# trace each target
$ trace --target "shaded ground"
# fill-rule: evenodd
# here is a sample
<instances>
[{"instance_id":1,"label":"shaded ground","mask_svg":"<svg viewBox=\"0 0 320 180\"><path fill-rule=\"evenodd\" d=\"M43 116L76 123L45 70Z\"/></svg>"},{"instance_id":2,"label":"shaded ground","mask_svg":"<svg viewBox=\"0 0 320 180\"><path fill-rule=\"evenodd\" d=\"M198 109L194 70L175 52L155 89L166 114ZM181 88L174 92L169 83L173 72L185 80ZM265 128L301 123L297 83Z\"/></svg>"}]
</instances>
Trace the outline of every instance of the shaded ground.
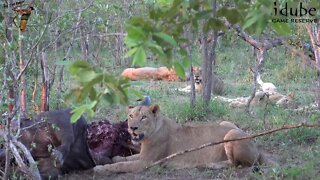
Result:
<instances>
[{"instance_id":1,"label":"shaded ground","mask_svg":"<svg viewBox=\"0 0 320 180\"><path fill-rule=\"evenodd\" d=\"M95 175L91 172L76 174L66 176L62 179L74 180L91 179L99 179L130 180L144 180L155 179L153 180L162 179L179 179L183 180L204 179L247 179L254 176L252 173L252 168L232 168L224 170L219 170L201 169L195 168L191 169L171 170L159 168L155 168L139 173L129 173L115 174Z\"/></svg>"},{"instance_id":2,"label":"shaded ground","mask_svg":"<svg viewBox=\"0 0 320 180\"><path fill-rule=\"evenodd\" d=\"M94 174L93 170L89 170L85 172L70 173L61 178L64 180L76 180L97 179L106 180L110 179L115 180L148 180L152 179L156 180L160 179L171 180L183 180L206 179L223 179L227 180L232 179L261 179L261 174L265 174L262 176L270 175L270 172L274 171L277 167L270 167L265 166L255 167L240 167L236 168L232 167L224 169L217 170L205 168L194 168L174 170L157 166L139 173L125 173L113 174L109 172L104 173L100 174ZM269 158L278 163L279 161L278 157L274 151L275 150L268 150L264 149L265 155Z\"/></svg>"}]
</instances>

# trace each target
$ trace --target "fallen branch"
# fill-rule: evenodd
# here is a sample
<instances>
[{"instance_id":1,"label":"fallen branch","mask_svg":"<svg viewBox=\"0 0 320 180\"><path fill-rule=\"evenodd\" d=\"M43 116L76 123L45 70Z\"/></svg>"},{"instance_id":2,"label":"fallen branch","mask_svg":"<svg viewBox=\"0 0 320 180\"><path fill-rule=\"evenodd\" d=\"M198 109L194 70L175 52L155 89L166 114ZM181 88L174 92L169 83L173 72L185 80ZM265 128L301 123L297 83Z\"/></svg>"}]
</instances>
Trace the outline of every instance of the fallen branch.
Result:
<instances>
[{"instance_id":1,"label":"fallen branch","mask_svg":"<svg viewBox=\"0 0 320 180\"><path fill-rule=\"evenodd\" d=\"M13 141L14 145L15 145L20 148L20 149L23 153L25 157L28 161L29 165L28 169L31 174L32 179L34 179L41 180L40 173L37 167L37 164L33 158L30 152L26 147L25 145L15 139ZM16 159L16 156L15 157Z\"/></svg>"},{"instance_id":2,"label":"fallen branch","mask_svg":"<svg viewBox=\"0 0 320 180\"><path fill-rule=\"evenodd\" d=\"M262 136L273 133L279 131L289 129L294 129L304 127L320 127L320 123L315 124L311 124L301 123L302 124L294 125L283 125L282 127L269 130L255 134L240 138L235 139L225 140L217 142L212 142L201 145L201 146L185 150L175 153L165 158L159 160L155 162L151 165L146 167L146 169L150 168L157 165L161 164L166 161L183 154L190 152L196 151L204 148L210 146L212 146L228 142L243 140L256 138L257 137Z\"/></svg>"}]
</instances>

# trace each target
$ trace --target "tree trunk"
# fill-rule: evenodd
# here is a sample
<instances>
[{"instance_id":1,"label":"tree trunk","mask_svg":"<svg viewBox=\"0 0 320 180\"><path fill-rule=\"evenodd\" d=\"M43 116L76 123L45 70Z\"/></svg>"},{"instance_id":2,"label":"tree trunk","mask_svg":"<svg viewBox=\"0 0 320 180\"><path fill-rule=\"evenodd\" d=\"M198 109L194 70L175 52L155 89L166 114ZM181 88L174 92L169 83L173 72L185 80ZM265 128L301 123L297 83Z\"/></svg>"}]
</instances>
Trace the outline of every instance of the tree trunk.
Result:
<instances>
[{"instance_id":1,"label":"tree trunk","mask_svg":"<svg viewBox=\"0 0 320 180\"><path fill-rule=\"evenodd\" d=\"M8 84L8 92L9 106L8 104L9 113L8 117L6 119L6 124L5 128L8 133L7 134L5 138L6 155L5 170L5 171L2 178L6 180L9 179L10 169L10 163L11 159L10 152L10 145L9 147L10 139L9 141L10 135L10 123L11 119L9 119L13 113L14 104L11 102L14 101L15 103L15 96L14 87L12 81L10 82L7 78L5 79L7 86ZM12 43L13 39L12 24L13 26L13 17L12 17L8 15L4 14L5 24L5 34L8 44ZM5 54L7 65L5 72L6 70L6 77L7 77L11 77L14 81L14 77L11 71L12 66L10 61L11 61L10 53L5 49ZM12 4L13 2L12 0L8 0L8 4Z\"/></svg>"},{"instance_id":2,"label":"tree trunk","mask_svg":"<svg viewBox=\"0 0 320 180\"><path fill-rule=\"evenodd\" d=\"M10 113L7 118L6 121L6 125L5 127L7 134L5 139L6 143L6 154L5 171L3 179L5 179L3 180L9 179L10 167L11 158L10 147L11 132L10 128L11 120L11 114L13 113Z\"/></svg>"},{"instance_id":3,"label":"tree trunk","mask_svg":"<svg viewBox=\"0 0 320 180\"><path fill-rule=\"evenodd\" d=\"M124 38L123 35L124 37L123 28L121 24L120 29L119 35L117 35L115 36L116 40L115 58L116 64L117 66L121 66L122 62L123 54L123 42Z\"/></svg>"},{"instance_id":4,"label":"tree trunk","mask_svg":"<svg viewBox=\"0 0 320 180\"><path fill-rule=\"evenodd\" d=\"M190 97L190 104L191 108L195 107L195 99L196 101L195 97L196 99L195 87L195 83L193 71L193 66L191 63L189 71L190 77L191 92Z\"/></svg>"},{"instance_id":5,"label":"tree trunk","mask_svg":"<svg viewBox=\"0 0 320 180\"><path fill-rule=\"evenodd\" d=\"M209 35L205 32L203 32L202 40L203 42L203 49L202 56L203 54L202 73L202 96L203 102L204 107L207 107L209 103L211 98L212 86L213 63L215 58L215 49L217 41L217 35L215 31L213 31L213 36L212 45L209 50L209 45L207 41L207 36ZM216 12L216 0L212 0L212 11L213 17L215 16Z\"/></svg>"},{"instance_id":6,"label":"tree trunk","mask_svg":"<svg viewBox=\"0 0 320 180\"><path fill-rule=\"evenodd\" d=\"M248 113L250 113L250 108L251 102L254 98L256 93L257 87L257 78L259 74L260 76L260 67L265 60L265 56L267 51L265 48L258 49L254 48L254 53L256 57L254 69L253 86L252 92L250 97L246 105L245 110Z\"/></svg>"},{"instance_id":7,"label":"tree trunk","mask_svg":"<svg viewBox=\"0 0 320 180\"><path fill-rule=\"evenodd\" d=\"M318 24L314 24L316 25L307 25L306 27L311 41L315 57L316 62L317 74L316 91L316 95L318 107L319 111L320 109L320 25Z\"/></svg>"},{"instance_id":8,"label":"tree trunk","mask_svg":"<svg viewBox=\"0 0 320 180\"><path fill-rule=\"evenodd\" d=\"M13 39L13 34L12 30L13 24L13 17L9 16L8 16L4 14L5 22L5 35L8 43L12 43ZM8 98L10 102L9 101L8 108L9 112L12 113L14 107L14 103L11 102L15 102L14 89L13 84L11 83L7 80L9 82L5 83L8 85ZM13 68L9 65L8 66L6 70L7 77L12 77L10 78L14 79L14 77L11 71L11 68ZM10 61L10 53L6 51L5 52L6 61ZM14 1L10 0L8 2L8 4L12 4L13 2ZM9 64L11 63L7 63Z\"/></svg>"},{"instance_id":9,"label":"tree trunk","mask_svg":"<svg viewBox=\"0 0 320 180\"><path fill-rule=\"evenodd\" d=\"M53 72L51 76L49 87L49 92L51 92L51 88L52 88L56 78L57 66L57 65L58 64L54 63ZM54 47L53 51L52 62L55 62L58 60L58 55L59 41L58 41L54 43ZM56 26L55 29L52 29L53 32L50 37L52 42L53 40L54 42L55 37L58 37L59 35L59 30Z\"/></svg>"},{"instance_id":10,"label":"tree trunk","mask_svg":"<svg viewBox=\"0 0 320 180\"><path fill-rule=\"evenodd\" d=\"M41 112L48 111L49 109L49 74L48 69L47 56L46 52L42 52L41 64L42 74L42 90L41 107Z\"/></svg>"},{"instance_id":11,"label":"tree trunk","mask_svg":"<svg viewBox=\"0 0 320 180\"><path fill-rule=\"evenodd\" d=\"M195 91L195 83L193 71L193 67L192 52L193 38L193 32L191 32L191 28L189 27L188 27L185 33L185 38L191 40L191 43L186 45L186 49L188 54L188 56L191 62L190 67L188 70L189 71L190 81L191 90L190 99L190 106L191 108L195 107L196 94Z\"/></svg>"},{"instance_id":12,"label":"tree trunk","mask_svg":"<svg viewBox=\"0 0 320 180\"><path fill-rule=\"evenodd\" d=\"M83 60L87 60L88 58L88 48L87 37L89 36L85 35L85 31L84 27L80 27L79 29L80 35L80 43L82 58Z\"/></svg>"},{"instance_id":13,"label":"tree trunk","mask_svg":"<svg viewBox=\"0 0 320 180\"><path fill-rule=\"evenodd\" d=\"M26 99L26 79L25 74L24 72L21 76L21 98L20 96L21 104L21 112L24 117L25 117L26 113L26 108L27 104ZM22 33L23 32L19 31L19 52L20 56L19 61L19 66L20 72L22 72L24 68L24 59L23 46L22 37Z\"/></svg>"},{"instance_id":14,"label":"tree trunk","mask_svg":"<svg viewBox=\"0 0 320 180\"><path fill-rule=\"evenodd\" d=\"M38 86L38 75L39 73L38 68L39 70L38 63L40 61L36 61L34 66L36 70L35 69L34 81L34 85L32 94L32 98L31 102L33 107L33 111L37 114L39 113L39 107L37 103L36 98ZM37 52L39 52L39 45L37 48Z\"/></svg>"}]
</instances>

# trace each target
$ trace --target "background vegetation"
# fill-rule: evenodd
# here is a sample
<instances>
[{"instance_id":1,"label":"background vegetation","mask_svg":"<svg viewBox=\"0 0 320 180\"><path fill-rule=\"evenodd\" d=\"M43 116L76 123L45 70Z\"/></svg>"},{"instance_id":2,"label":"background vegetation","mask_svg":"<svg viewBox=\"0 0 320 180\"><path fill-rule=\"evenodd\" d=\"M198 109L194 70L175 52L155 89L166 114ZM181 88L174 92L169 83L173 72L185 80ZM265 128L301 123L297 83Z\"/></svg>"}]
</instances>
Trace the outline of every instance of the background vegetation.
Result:
<instances>
[{"instance_id":1,"label":"background vegetation","mask_svg":"<svg viewBox=\"0 0 320 180\"><path fill-rule=\"evenodd\" d=\"M226 85L225 95L229 97L249 96L252 90L253 76L249 68L254 67L255 59L252 46L239 37L234 29L229 29L220 21L211 17L210 1L191 8L209 10L201 14L193 12L184 16L183 6L175 7L182 9L180 23L163 20L172 18L176 9L170 8L173 1L130 1L125 0L113 1L92 0L88 1L63 0L41 1L25 1L26 6L32 4L35 8L29 19L26 32L19 34L19 14L10 8L1 7L0 42L3 50L0 51L0 110L1 114L7 113L9 104L14 104L15 109L21 112L21 106L25 106L25 116L31 116L43 110L43 87L47 88L47 109L78 107L78 114L85 112L90 120L107 119L115 122L125 120L125 104L135 104L138 97L137 89L142 95L149 95L154 103L159 104L163 113L178 122L200 122L230 120L249 133L253 133L287 124L296 124L302 122L319 123L320 115L319 111L297 113L271 104L265 107L253 108L251 115L242 110L232 109L226 105L209 98L209 112L204 107L199 94L194 107L190 106L189 95L178 92L177 88L185 86L188 82L167 82L151 81L131 82L118 78L121 72L134 63L135 66L182 66L186 72L190 63L196 66L202 66L204 59L200 42L202 35L208 33L201 22L211 18L212 30L224 30L225 34L218 38L216 50L215 72L222 77ZM307 106L316 101L318 93L316 67L307 63L315 64L315 60L307 59L291 49L307 54L301 44L311 42L304 26L296 25L270 26L268 19L272 2L259 0L254 3L250 1L218 1L218 9L230 7L219 12L230 12L236 15L220 14L220 16L239 24L256 38L264 36L288 40L290 47L279 46L268 51L260 73L264 81L274 83L282 94L294 93L297 107ZM256 139L257 143L265 150L270 153L280 166L265 168L262 173L247 172L242 175L246 178L261 179L318 179L320 166L319 129L302 128L295 130L286 131ZM218 171L194 169L174 172L175 171L154 169L136 176L147 179L151 177L168 178L214 178L233 179L241 175L241 170L230 169ZM183 27L188 27L193 35L188 44L184 37ZM152 17L152 8L163 10ZM27 70L19 76L22 71L20 67L21 63ZM259 8L265 8L270 10L262 13ZM180 48L185 42L189 48ZM8 93L11 89L15 90L12 96ZM94 117L88 116L93 114L94 109L96 113ZM25 104L20 103L25 96ZM288 35L279 37L279 33ZM237 15L241 15L238 19L233 17ZM5 4L14 1L4 1ZM180 5L180 1L174 1ZM188 3L182 4L188 7Z\"/></svg>"}]
</instances>

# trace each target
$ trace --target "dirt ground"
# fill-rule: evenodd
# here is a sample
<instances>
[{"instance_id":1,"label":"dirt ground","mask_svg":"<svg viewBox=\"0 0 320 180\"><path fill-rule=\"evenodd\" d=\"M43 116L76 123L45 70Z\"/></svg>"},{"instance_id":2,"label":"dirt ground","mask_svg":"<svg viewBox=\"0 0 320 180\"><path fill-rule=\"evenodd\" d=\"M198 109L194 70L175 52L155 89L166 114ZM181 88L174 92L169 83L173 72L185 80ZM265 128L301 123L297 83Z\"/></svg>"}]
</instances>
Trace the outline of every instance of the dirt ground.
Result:
<instances>
[{"instance_id":1,"label":"dirt ground","mask_svg":"<svg viewBox=\"0 0 320 180\"><path fill-rule=\"evenodd\" d=\"M151 180L149 179L158 180L183 180L206 179L250 179L254 178L253 168L232 168L221 170L216 170L195 168L189 169L173 170L156 167L154 168L140 173L131 173L109 174L110 173L96 175L91 171L82 172L80 173L75 173L66 175L61 179L66 180L87 180L91 179L104 180L110 180L108 179L117 180Z\"/></svg>"}]
</instances>

